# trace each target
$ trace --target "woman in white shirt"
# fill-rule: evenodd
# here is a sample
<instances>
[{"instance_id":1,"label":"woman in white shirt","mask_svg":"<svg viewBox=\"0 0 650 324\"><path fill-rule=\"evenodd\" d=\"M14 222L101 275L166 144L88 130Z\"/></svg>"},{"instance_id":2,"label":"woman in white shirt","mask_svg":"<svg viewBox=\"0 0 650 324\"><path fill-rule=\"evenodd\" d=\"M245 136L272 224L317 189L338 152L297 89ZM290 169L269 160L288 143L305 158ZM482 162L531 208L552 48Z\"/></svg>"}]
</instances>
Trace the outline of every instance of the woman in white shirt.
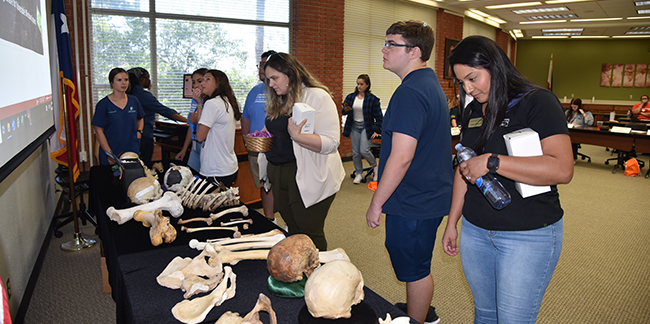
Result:
<instances>
[{"instance_id":1,"label":"woman in white shirt","mask_svg":"<svg viewBox=\"0 0 650 324\"><path fill-rule=\"evenodd\" d=\"M205 102L202 110L196 137L198 141L203 142L200 158L201 164L199 173L215 184L222 183L228 188L237 180L238 164L234 146L236 121L240 119L241 115L235 96L225 73L219 70L208 70L205 74L201 85L202 93L210 99Z\"/></svg>"}]
</instances>

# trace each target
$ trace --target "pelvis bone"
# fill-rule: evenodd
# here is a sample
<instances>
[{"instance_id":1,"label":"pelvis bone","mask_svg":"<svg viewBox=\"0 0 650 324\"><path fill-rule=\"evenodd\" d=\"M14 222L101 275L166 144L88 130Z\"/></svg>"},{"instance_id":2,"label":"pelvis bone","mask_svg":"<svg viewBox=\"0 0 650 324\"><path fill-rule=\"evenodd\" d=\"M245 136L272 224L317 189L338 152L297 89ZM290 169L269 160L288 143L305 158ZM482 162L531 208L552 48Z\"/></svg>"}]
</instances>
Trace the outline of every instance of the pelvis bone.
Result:
<instances>
[{"instance_id":1,"label":"pelvis bone","mask_svg":"<svg viewBox=\"0 0 650 324\"><path fill-rule=\"evenodd\" d=\"M186 299L175 305L172 309L172 313L176 319L184 323L198 323L202 322L210 311L216 306L221 305L224 301L232 298L235 296L236 286L236 276L230 267L226 266L224 269L224 278L214 290L208 295L190 300Z\"/></svg>"},{"instance_id":2,"label":"pelvis bone","mask_svg":"<svg viewBox=\"0 0 650 324\"><path fill-rule=\"evenodd\" d=\"M272 307L270 299L266 296L264 294L260 293L256 304L252 310L243 318L240 317L238 313L233 313L229 311L223 314L215 324L264 324L259 317L259 313L262 311L269 313L270 324L277 324L277 320L276 315Z\"/></svg>"},{"instance_id":3,"label":"pelvis bone","mask_svg":"<svg viewBox=\"0 0 650 324\"><path fill-rule=\"evenodd\" d=\"M194 258L182 258L178 256L174 258L156 279L158 283L162 286L173 289L180 289L185 292L184 298L189 298L196 294L209 291L215 288L221 280L223 276L221 260L216 251L210 246L203 250L199 255Z\"/></svg>"},{"instance_id":4,"label":"pelvis bone","mask_svg":"<svg viewBox=\"0 0 650 324\"><path fill-rule=\"evenodd\" d=\"M133 218L133 214L138 210L147 211L152 211L156 209L160 209L169 212L173 217L177 218L182 215L184 210L180 200L175 193L168 191L159 199L149 203L140 205L125 209L118 210L111 206L105 211L108 217L119 224L122 224Z\"/></svg>"}]
</instances>

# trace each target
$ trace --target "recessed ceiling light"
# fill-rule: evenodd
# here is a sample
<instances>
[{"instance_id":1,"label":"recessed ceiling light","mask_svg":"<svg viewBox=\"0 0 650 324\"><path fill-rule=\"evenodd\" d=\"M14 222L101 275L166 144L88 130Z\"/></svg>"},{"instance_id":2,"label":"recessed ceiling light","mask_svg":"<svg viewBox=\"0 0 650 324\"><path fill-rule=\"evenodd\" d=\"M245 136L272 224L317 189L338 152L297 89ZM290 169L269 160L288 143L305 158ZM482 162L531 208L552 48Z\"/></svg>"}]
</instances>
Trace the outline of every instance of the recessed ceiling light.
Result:
<instances>
[{"instance_id":1,"label":"recessed ceiling light","mask_svg":"<svg viewBox=\"0 0 650 324\"><path fill-rule=\"evenodd\" d=\"M563 15L551 15L533 16L529 16L525 17L525 19L530 20L540 20L557 19L561 19L576 18L578 17L574 14L565 14Z\"/></svg>"},{"instance_id":2,"label":"recessed ceiling light","mask_svg":"<svg viewBox=\"0 0 650 324\"><path fill-rule=\"evenodd\" d=\"M517 37L521 38L525 37L524 36L522 32L521 29L514 29L513 31Z\"/></svg>"},{"instance_id":3,"label":"recessed ceiling light","mask_svg":"<svg viewBox=\"0 0 650 324\"><path fill-rule=\"evenodd\" d=\"M540 8L524 9L512 10L513 13L518 14L538 13L551 12L565 11L569 11L569 9L568 8L563 6L564 7L558 7Z\"/></svg>"},{"instance_id":4,"label":"recessed ceiling light","mask_svg":"<svg viewBox=\"0 0 650 324\"><path fill-rule=\"evenodd\" d=\"M643 17L627 17L626 19L630 20L641 19L650 19L650 16L645 16Z\"/></svg>"},{"instance_id":5,"label":"recessed ceiling light","mask_svg":"<svg viewBox=\"0 0 650 324\"><path fill-rule=\"evenodd\" d=\"M499 5L487 6L484 8L489 9L500 9L509 8L520 7L531 6L542 5L542 3L540 2L526 2L524 3L516 3Z\"/></svg>"},{"instance_id":6,"label":"recessed ceiling light","mask_svg":"<svg viewBox=\"0 0 650 324\"><path fill-rule=\"evenodd\" d=\"M530 21L520 22L520 24L535 24L552 23L562 23L567 21L565 20L541 20L539 21Z\"/></svg>"},{"instance_id":7,"label":"recessed ceiling light","mask_svg":"<svg viewBox=\"0 0 650 324\"><path fill-rule=\"evenodd\" d=\"M645 9L641 10L637 10L637 13L640 14L650 14L650 9Z\"/></svg>"},{"instance_id":8,"label":"recessed ceiling light","mask_svg":"<svg viewBox=\"0 0 650 324\"><path fill-rule=\"evenodd\" d=\"M591 19L571 19L570 22L583 22L600 21L611 21L622 20L622 18L595 18Z\"/></svg>"},{"instance_id":9,"label":"recessed ceiling light","mask_svg":"<svg viewBox=\"0 0 650 324\"><path fill-rule=\"evenodd\" d=\"M494 21L500 24L506 24L507 22L501 19L491 16L490 16L486 18L493 21Z\"/></svg>"},{"instance_id":10,"label":"recessed ceiling light","mask_svg":"<svg viewBox=\"0 0 650 324\"><path fill-rule=\"evenodd\" d=\"M612 36L612 38L650 38L650 35L626 35L624 36Z\"/></svg>"},{"instance_id":11,"label":"recessed ceiling light","mask_svg":"<svg viewBox=\"0 0 650 324\"><path fill-rule=\"evenodd\" d=\"M635 6L641 6L650 5L650 1L635 1Z\"/></svg>"},{"instance_id":12,"label":"recessed ceiling light","mask_svg":"<svg viewBox=\"0 0 650 324\"><path fill-rule=\"evenodd\" d=\"M580 32L584 31L584 28L558 28L554 29L542 29L542 32Z\"/></svg>"},{"instance_id":13,"label":"recessed ceiling light","mask_svg":"<svg viewBox=\"0 0 650 324\"><path fill-rule=\"evenodd\" d=\"M648 30L650 30L650 26L637 26L639 27L634 27L630 28L631 31Z\"/></svg>"},{"instance_id":14,"label":"recessed ceiling light","mask_svg":"<svg viewBox=\"0 0 650 324\"><path fill-rule=\"evenodd\" d=\"M555 32L557 33L552 32L550 33L543 33L544 36L578 36L582 34L579 32Z\"/></svg>"},{"instance_id":15,"label":"recessed ceiling light","mask_svg":"<svg viewBox=\"0 0 650 324\"><path fill-rule=\"evenodd\" d=\"M474 13L480 16L485 17L489 17L489 15L479 10L474 9L470 9L469 11Z\"/></svg>"},{"instance_id":16,"label":"recessed ceiling light","mask_svg":"<svg viewBox=\"0 0 650 324\"><path fill-rule=\"evenodd\" d=\"M513 31L509 31L510 36L515 40L517 40L517 36L515 35Z\"/></svg>"},{"instance_id":17,"label":"recessed ceiling light","mask_svg":"<svg viewBox=\"0 0 650 324\"><path fill-rule=\"evenodd\" d=\"M650 35L650 31L629 31L624 34L628 35Z\"/></svg>"}]
</instances>

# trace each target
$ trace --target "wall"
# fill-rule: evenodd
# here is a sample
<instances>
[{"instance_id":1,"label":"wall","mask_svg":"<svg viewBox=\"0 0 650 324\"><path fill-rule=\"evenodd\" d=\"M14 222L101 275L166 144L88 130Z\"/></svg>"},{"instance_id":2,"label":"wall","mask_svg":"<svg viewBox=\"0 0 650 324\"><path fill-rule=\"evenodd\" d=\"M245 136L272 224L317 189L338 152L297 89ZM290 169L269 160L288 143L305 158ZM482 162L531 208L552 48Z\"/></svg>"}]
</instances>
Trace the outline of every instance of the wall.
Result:
<instances>
[{"instance_id":1,"label":"wall","mask_svg":"<svg viewBox=\"0 0 650 324\"><path fill-rule=\"evenodd\" d=\"M445 39L461 40L463 36L464 18L447 12L440 8L437 13L437 23L435 29L435 46L434 50L435 57L432 56L431 60L435 60L435 71L445 95L449 98L453 98L455 94L454 84L452 79L444 79L445 43Z\"/></svg>"},{"instance_id":2,"label":"wall","mask_svg":"<svg viewBox=\"0 0 650 324\"><path fill-rule=\"evenodd\" d=\"M0 184L0 205L2 209L0 216L0 274L5 283L10 280L11 296L8 302L12 317L14 318L24 296L26 287L53 216L56 195L51 171L54 166L49 157L48 143L45 143L30 156Z\"/></svg>"},{"instance_id":3,"label":"wall","mask_svg":"<svg viewBox=\"0 0 650 324\"><path fill-rule=\"evenodd\" d=\"M574 40L518 40L517 45L517 67L522 74L541 86L546 87L550 57L553 53L553 91L561 100L566 95L570 100L572 93L575 97L601 100L630 100L637 101L641 95L650 93L650 88L622 88L600 87L600 72L603 63L641 63L650 64L650 39L634 40Z\"/></svg>"}]
</instances>

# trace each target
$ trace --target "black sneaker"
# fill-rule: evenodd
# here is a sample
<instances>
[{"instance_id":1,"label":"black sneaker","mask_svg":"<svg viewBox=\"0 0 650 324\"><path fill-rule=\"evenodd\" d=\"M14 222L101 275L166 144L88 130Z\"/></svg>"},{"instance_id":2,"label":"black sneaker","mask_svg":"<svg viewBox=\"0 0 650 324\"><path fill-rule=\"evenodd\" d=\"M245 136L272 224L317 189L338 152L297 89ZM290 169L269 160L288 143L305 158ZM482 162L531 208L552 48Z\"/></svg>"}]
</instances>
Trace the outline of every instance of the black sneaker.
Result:
<instances>
[{"instance_id":1,"label":"black sneaker","mask_svg":"<svg viewBox=\"0 0 650 324\"><path fill-rule=\"evenodd\" d=\"M425 319L425 323L423 324L436 324L440 323L440 319L437 315L435 311L435 307L431 306L430 305L427 315ZM407 311L407 304L405 303L396 303L395 306L403 312L408 314Z\"/></svg>"}]
</instances>

